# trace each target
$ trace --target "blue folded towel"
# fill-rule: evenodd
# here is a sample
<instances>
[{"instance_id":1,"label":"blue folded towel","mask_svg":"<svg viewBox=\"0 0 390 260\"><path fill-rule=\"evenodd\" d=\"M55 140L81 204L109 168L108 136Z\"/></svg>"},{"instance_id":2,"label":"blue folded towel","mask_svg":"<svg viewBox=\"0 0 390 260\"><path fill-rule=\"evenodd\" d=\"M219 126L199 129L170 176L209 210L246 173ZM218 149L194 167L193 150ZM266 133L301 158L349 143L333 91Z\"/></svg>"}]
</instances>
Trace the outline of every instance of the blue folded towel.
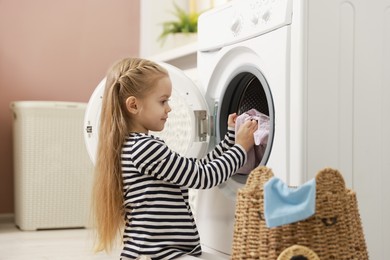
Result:
<instances>
[{"instance_id":1,"label":"blue folded towel","mask_svg":"<svg viewBox=\"0 0 390 260\"><path fill-rule=\"evenodd\" d=\"M264 184L264 214L267 226L270 227L275 227L303 220L311 216L315 213L315 207L316 187L315 178L296 188L289 187L280 179L276 177L273 177Z\"/></svg>"}]
</instances>

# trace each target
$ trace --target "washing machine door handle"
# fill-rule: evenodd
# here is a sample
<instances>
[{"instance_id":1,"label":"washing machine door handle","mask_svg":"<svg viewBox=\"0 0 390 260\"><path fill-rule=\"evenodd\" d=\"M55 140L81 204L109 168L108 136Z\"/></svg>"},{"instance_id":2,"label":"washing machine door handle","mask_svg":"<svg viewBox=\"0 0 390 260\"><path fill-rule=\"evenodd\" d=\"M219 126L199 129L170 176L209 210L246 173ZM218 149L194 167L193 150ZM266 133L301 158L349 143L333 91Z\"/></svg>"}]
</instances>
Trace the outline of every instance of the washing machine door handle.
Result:
<instances>
[{"instance_id":1,"label":"washing machine door handle","mask_svg":"<svg viewBox=\"0 0 390 260\"><path fill-rule=\"evenodd\" d=\"M195 136L197 141L206 141L209 134L210 134L209 125L209 119L206 110L197 110L199 111L194 111L195 119L196 135Z\"/></svg>"}]
</instances>

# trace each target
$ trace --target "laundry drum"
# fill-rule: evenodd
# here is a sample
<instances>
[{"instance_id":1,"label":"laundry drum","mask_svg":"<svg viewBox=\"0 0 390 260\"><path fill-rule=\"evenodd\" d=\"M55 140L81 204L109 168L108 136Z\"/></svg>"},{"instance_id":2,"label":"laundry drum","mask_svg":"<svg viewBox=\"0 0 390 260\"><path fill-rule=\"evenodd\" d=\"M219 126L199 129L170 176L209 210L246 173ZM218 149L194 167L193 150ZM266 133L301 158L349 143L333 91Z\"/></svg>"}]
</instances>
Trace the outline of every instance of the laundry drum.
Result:
<instances>
[{"instance_id":1,"label":"laundry drum","mask_svg":"<svg viewBox=\"0 0 390 260\"><path fill-rule=\"evenodd\" d=\"M259 70L254 73L248 72L242 72L234 76L226 88L219 109L219 122L217 130L217 140L223 138L227 131L227 123L228 115L232 113L236 113L240 115L251 109L255 109L269 117L270 126L267 145L263 156L259 165L265 165L267 162L271 152L274 133L274 107L271 92L266 80ZM236 174L227 182L221 186L231 194L231 198L235 199L235 192L241 185L245 184L248 176L247 174Z\"/></svg>"}]
</instances>

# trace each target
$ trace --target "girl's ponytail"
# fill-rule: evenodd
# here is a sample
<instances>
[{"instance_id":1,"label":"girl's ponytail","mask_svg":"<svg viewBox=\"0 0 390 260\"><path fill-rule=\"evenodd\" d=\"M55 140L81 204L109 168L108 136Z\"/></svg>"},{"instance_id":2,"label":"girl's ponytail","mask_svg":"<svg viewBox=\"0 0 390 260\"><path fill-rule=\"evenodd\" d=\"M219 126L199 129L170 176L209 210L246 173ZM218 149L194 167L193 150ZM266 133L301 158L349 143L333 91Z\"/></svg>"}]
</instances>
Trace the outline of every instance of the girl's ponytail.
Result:
<instances>
[{"instance_id":1,"label":"girl's ponytail","mask_svg":"<svg viewBox=\"0 0 390 260\"><path fill-rule=\"evenodd\" d=\"M124 140L129 133L129 129L131 122L126 106L126 101L128 97L133 96L141 98L147 94L155 85L158 79L169 76L167 71L156 63L150 61L137 58L127 58L116 63L109 71L106 82L106 87L103 95L100 119L99 135L99 139L92 196L92 215L96 232L96 238L95 251L110 251L121 233L124 225L124 209L123 188L121 164L121 151Z\"/></svg>"}]
</instances>

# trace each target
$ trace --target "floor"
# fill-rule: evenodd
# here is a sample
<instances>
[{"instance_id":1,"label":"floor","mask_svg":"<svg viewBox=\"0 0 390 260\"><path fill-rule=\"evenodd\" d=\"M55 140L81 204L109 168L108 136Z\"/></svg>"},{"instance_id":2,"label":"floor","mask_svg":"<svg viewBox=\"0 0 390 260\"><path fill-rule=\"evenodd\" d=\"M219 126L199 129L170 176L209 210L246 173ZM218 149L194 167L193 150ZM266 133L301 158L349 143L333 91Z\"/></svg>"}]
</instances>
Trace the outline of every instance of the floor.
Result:
<instances>
[{"instance_id":1,"label":"floor","mask_svg":"<svg viewBox=\"0 0 390 260\"><path fill-rule=\"evenodd\" d=\"M111 254L102 253L94 254L92 250L92 234L91 230L87 229L48 230L42 231L20 231L13 223L12 217L6 217L2 216L0 219L0 260L87 260L115 260L119 259L119 255L120 249L115 249Z\"/></svg>"},{"instance_id":2,"label":"floor","mask_svg":"<svg viewBox=\"0 0 390 260\"><path fill-rule=\"evenodd\" d=\"M92 231L89 229L72 229L50 230L28 231L22 231L15 226L12 216L5 215L0 215L0 260L115 260L119 260L120 249L116 248L109 254L103 252L94 254L92 250ZM216 252L202 245L203 251L202 255L199 259L191 256L183 256L177 260L225 260L230 259L230 256Z\"/></svg>"}]
</instances>

